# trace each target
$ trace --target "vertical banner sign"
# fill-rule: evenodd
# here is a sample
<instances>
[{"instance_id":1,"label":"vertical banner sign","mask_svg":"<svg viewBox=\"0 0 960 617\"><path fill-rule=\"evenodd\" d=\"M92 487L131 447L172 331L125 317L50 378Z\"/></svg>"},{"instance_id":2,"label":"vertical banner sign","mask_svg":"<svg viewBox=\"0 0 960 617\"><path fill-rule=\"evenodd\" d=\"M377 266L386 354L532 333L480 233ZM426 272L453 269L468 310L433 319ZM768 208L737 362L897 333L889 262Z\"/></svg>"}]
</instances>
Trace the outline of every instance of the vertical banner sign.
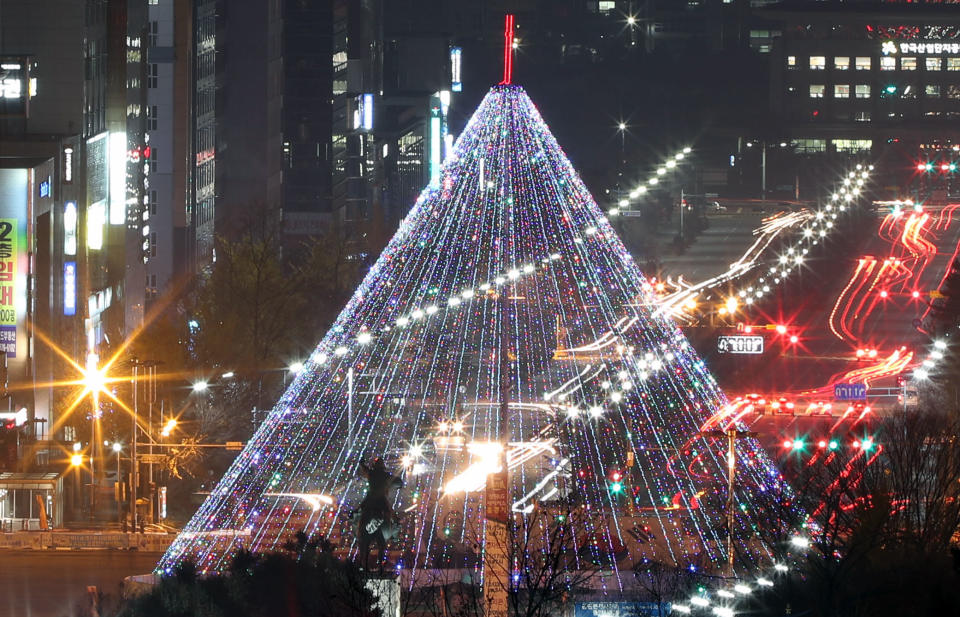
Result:
<instances>
[{"instance_id":1,"label":"vertical banner sign","mask_svg":"<svg viewBox=\"0 0 960 617\"><path fill-rule=\"evenodd\" d=\"M484 581L483 586L486 617L507 617L508 613L509 541L507 529L509 510L508 478L505 452L500 452L501 471L488 475L485 491L485 538L484 561Z\"/></svg>"},{"instance_id":2,"label":"vertical banner sign","mask_svg":"<svg viewBox=\"0 0 960 617\"><path fill-rule=\"evenodd\" d=\"M63 314L66 316L72 316L76 314L76 295L77 291L76 276L76 262L72 261L66 261L63 266Z\"/></svg>"},{"instance_id":3,"label":"vertical banner sign","mask_svg":"<svg viewBox=\"0 0 960 617\"><path fill-rule=\"evenodd\" d=\"M9 358L16 358L16 341L17 319L15 302L16 262L18 255L18 220L14 218L1 218L0 223L0 352L6 353Z\"/></svg>"}]
</instances>

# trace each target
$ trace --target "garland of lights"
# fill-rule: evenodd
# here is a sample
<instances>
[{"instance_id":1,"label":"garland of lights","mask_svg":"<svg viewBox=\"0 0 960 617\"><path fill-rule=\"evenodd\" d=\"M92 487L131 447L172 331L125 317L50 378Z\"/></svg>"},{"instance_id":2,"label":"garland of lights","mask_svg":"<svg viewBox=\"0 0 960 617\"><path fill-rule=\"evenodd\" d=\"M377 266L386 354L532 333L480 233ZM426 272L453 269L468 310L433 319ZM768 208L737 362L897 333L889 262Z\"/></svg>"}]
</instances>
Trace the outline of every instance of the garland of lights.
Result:
<instances>
[{"instance_id":1,"label":"garland of lights","mask_svg":"<svg viewBox=\"0 0 960 617\"><path fill-rule=\"evenodd\" d=\"M628 193L628 198L621 198L618 202L617 206L612 208L608 211L611 216L615 216L619 215L624 211L628 211L631 205L631 202L646 194L650 190L658 185L661 177L678 168L678 164L684 160L686 156L690 154L692 150L689 146L684 148L665 161L663 165L657 168L652 176L648 179L646 183L639 185L634 189Z\"/></svg>"},{"instance_id":2,"label":"garland of lights","mask_svg":"<svg viewBox=\"0 0 960 617\"><path fill-rule=\"evenodd\" d=\"M490 91L464 129L442 169L441 181L425 190L297 377L157 566L164 573L188 557L204 572L222 571L238 547L264 552L278 548L297 530L323 535L355 554L357 548L348 514L358 505L366 485L358 476L360 460L378 455L403 473L406 484L393 505L402 515L397 568L481 568L482 558L473 547L483 544L483 487L492 448L507 431L513 510L520 517L576 493L587 516L577 539L578 559L612 570L620 586L620 569L647 558L689 563L701 558L719 570L726 561L724 534L720 531L726 497L726 448L699 435L700 425L727 402L701 360L670 318L656 314L656 297L522 88L501 84ZM770 551L749 540L776 494L790 494L777 468L754 439L739 441L736 529L739 568L748 573L770 563ZM502 357L509 359L510 411L507 427L499 426ZM631 533L640 522L651 530L648 542L635 541Z\"/></svg>"}]
</instances>

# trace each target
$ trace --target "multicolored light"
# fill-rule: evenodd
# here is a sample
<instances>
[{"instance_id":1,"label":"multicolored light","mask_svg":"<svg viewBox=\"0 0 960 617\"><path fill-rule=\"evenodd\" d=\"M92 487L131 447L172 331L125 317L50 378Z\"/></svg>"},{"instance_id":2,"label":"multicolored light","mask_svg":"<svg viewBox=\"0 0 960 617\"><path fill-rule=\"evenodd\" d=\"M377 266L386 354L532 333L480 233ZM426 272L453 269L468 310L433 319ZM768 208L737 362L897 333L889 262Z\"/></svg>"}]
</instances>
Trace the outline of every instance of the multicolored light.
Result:
<instances>
[{"instance_id":1,"label":"multicolored light","mask_svg":"<svg viewBox=\"0 0 960 617\"><path fill-rule=\"evenodd\" d=\"M278 548L298 530L321 534L355 555L354 527L345 516L359 505L365 490L358 463L377 455L403 474L406 487L396 495L395 510L403 513L400 537L394 541L404 568L480 568L484 529L483 485L496 460L490 449L505 441L515 517L576 497L586 515L576 557L619 573L642 559L709 564L718 571L727 563L723 526L727 489L725 444L700 436L700 426L727 402L703 363L669 317L656 314L656 297L524 91L515 85L499 85L488 93L456 143L437 184L424 190L396 234L274 409L160 562L161 573L188 557L204 572L221 571L240 546L263 552ZM737 443L737 564L745 572L770 565L770 553L755 540L759 514L790 490L755 439ZM501 383L510 383L507 427L500 422ZM613 491L601 474L608 469L623 470ZM629 531L649 527L653 540L639 543Z\"/></svg>"}]
</instances>

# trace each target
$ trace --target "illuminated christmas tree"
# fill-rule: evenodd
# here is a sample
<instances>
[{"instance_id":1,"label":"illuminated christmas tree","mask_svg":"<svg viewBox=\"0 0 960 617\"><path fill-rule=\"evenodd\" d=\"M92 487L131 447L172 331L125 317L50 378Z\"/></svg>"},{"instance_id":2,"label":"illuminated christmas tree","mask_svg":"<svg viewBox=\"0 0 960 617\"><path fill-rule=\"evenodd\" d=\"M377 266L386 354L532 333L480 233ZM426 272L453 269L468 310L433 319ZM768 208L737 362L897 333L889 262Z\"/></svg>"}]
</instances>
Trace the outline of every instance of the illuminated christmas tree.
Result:
<instances>
[{"instance_id":1,"label":"illuminated christmas tree","mask_svg":"<svg viewBox=\"0 0 960 617\"><path fill-rule=\"evenodd\" d=\"M645 559L723 569L727 561L726 536L727 462L725 441L699 436L727 403L712 377L673 321L656 314L655 295L522 88L500 84L487 94L447 157L438 184L425 189L391 241L288 390L158 565L161 572L190 557L204 570L221 570L239 546L263 552L280 547L297 530L322 534L355 553L356 541L346 515L356 507L366 487L358 465L376 455L405 475L394 508L403 514L401 535L393 542L403 568L479 567L483 537L484 483L497 462L496 444L507 429L512 509L517 518L559 502L576 501L589 515L583 529L581 558L619 571ZM778 471L755 440L738 441L735 532L738 570L769 564L769 553L756 539L755 526L788 492ZM502 384L508 384L509 412L501 415Z\"/></svg>"}]
</instances>

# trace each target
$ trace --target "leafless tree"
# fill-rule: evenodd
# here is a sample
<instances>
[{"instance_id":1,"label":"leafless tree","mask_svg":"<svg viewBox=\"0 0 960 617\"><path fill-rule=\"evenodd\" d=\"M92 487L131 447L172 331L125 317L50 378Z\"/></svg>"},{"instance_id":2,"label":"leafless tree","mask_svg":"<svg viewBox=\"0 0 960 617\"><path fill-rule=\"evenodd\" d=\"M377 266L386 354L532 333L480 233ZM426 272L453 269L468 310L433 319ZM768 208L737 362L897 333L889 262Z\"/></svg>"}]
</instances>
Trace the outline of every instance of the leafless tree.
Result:
<instances>
[{"instance_id":1,"label":"leafless tree","mask_svg":"<svg viewBox=\"0 0 960 617\"><path fill-rule=\"evenodd\" d=\"M914 412L900 413L882 424L883 465L881 469L882 477L874 480L873 484L889 489L892 512L889 540L909 546L915 550L941 552L948 550L952 538L960 527L960 421L956 416L932 407L925 407Z\"/></svg>"}]
</instances>

